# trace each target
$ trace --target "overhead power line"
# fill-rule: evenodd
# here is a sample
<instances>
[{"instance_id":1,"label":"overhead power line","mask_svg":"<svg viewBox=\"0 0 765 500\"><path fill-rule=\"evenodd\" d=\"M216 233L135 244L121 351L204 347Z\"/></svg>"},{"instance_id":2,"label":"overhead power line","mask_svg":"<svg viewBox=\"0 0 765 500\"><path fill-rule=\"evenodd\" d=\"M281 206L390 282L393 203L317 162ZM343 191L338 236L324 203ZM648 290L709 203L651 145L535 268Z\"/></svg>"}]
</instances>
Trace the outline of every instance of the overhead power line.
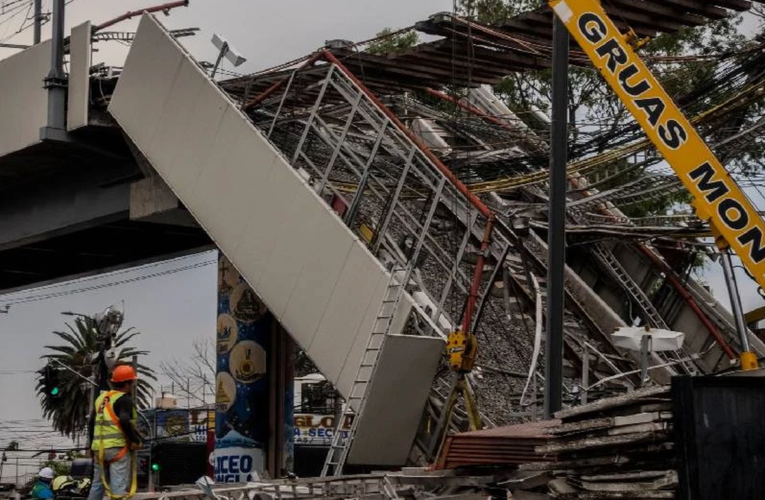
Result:
<instances>
[{"instance_id":1,"label":"overhead power line","mask_svg":"<svg viewBox=\"0 0 765 500\"><path fill-rule=\"evenodd\" d=\"M174 268L159 272L104 283L94 284L89 286L38 294L33 294L16 298L0 299L3 304L0 308L7 309L14 305L24 304L68 296L128 284L175 274L191 270L202 268L210 265L217 264L217 259L214 259L188 265ZM143 268L136 268L130 270L120 271L119 274L133 273ZM51 288L70 286L72 283L52 285ZM105 276L96 276L82 281L91 281L97 279L103 279ZM150 268L167 263L159 263L146 266Z\"/></svg>"}]
</instances>

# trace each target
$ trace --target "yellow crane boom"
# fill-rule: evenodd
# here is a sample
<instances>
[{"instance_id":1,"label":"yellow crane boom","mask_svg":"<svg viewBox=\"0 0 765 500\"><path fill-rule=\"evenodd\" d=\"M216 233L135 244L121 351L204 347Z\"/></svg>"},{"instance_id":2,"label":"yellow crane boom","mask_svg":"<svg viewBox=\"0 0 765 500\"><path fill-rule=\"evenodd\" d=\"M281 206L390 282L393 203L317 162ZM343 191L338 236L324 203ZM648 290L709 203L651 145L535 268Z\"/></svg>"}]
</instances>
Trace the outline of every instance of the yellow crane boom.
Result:
<instances>
[{"instance_id":1,"label":"yellow crane boom","mask_svg":"<svg viewBox=\"0 0 765 500\"><path fill-rule=\"evenodd\" d=\"M637 54L632 45L638 40L634 33L622 34L606 13L598 0L547 0L550 6L634 117L692 195L694 207L699 218L708 222L722 251L733 250L761 287L765 290L765 223L738 185ZM742 369L757 368L757 356L747 350L748 342L743 338L744 351L741 355Z\"/></svg>"}]
</instances>

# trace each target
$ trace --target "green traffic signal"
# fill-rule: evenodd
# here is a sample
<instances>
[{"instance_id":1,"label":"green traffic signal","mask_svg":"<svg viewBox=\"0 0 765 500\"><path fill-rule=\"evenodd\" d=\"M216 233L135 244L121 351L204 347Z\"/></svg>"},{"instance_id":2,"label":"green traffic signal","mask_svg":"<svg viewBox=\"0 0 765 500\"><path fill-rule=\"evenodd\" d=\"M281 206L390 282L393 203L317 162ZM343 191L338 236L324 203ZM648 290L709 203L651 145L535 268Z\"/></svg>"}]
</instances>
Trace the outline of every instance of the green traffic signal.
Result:
<instances>
[{"instance_id":1,"label":"green traffic signal","mask_svg":"<svg viewBox=\"0 0 765 500\"><path fill-rule=\"evenodd\" d=\"M61 376L60 371L49 364L45 366L41 372L42 376L42 383L47 393L50 397L57 398L61 396Z\"/></svg>"},{"instance_id":2,"label":"green traffic signal","mask_svg":"<svg viewBox=\"0 0 765 500\"><path fill-rule=\"evenodd\" d=\"M160 465L157 463L152 463L151 466L151 470L155 472L158 472L160 469Z\"/></svg>"}]
</instances>

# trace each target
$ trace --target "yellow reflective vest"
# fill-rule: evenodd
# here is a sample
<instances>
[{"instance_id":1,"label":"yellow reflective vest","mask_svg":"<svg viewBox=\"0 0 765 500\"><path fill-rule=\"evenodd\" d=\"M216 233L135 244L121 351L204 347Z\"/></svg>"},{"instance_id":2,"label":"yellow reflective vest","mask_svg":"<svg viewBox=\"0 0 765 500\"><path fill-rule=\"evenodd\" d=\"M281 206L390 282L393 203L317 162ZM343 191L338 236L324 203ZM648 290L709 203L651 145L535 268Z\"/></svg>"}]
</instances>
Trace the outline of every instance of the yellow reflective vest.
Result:
<instances>
[{"instance_id":1,"label":"yellow reflective vest","mask_svg":"<svg viewBox=\"0 0 765 500\"><path fill-rule=\"evenodd\" d=\"M125 395L122 391L102 391L95 403L95 417L93 441L91 448L97 450L112 448L125 448L127 442L119 421L119 419L114 410L114 403L120 398ZM136 412L134 408L132 421L134 425L137 418Z\"/></svg>"}]
</instances>

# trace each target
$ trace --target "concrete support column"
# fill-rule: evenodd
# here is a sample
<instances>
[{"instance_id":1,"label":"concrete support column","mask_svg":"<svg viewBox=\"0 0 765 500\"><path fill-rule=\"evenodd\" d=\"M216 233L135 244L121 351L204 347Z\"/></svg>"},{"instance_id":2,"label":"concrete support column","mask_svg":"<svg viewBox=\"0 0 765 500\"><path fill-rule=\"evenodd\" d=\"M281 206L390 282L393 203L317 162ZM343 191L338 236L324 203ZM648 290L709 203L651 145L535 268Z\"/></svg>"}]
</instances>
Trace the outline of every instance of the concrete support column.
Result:
<instances>
[{"instance_id":1,"label":"concrete support column","mask_svg":"<svg viewBox=\"0 0 765 500\"><path fill-rule=\"evenodd\" d=\"M222 254L219 258L218 293L217 350L215 449L215 482L233 483L250 481L267 469L267 453L271 433L269 403L270 398L268 353L271 347L274 320L262 302L226 258Z\"/></svg>"},{"instance_id":2,"label":"concrete support column","mask_svg":"<svg viewBox=\"0 0 765 500\"><path fill-rule=\"evenodd\" d=\"M294 342L280 325L273 321L271 348L269 352L269 363L271 376L269 377L271 437L268 450L268 470L271 477L284 477L288 471L293 471L294 455Z\"/></svg>"}]
</instances>

